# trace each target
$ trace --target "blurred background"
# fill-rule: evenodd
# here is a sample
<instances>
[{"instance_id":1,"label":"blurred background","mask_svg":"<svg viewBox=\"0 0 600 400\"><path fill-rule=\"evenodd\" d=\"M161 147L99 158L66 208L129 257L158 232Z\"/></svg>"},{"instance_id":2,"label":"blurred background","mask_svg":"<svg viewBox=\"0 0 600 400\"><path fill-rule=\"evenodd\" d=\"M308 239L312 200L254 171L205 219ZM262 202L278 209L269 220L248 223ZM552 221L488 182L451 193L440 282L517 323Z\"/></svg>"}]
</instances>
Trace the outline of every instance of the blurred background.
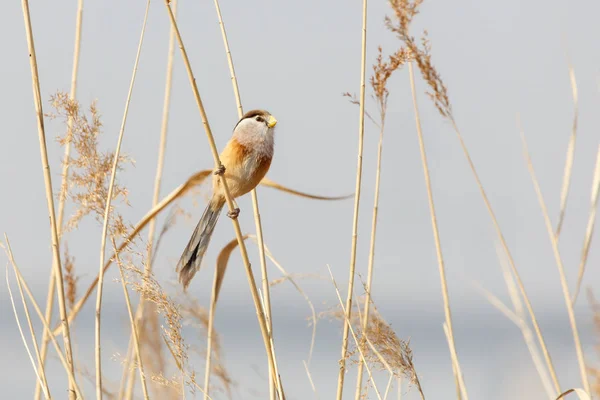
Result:
<instances>
[{"instance_id":1,"label":"blurred background","mask_svg":"<svg viewBox=\"0 0 600 400\"><path fill-rule=\"evenodd\" d=\"M428 30L435 65L447 86L456 118L491 201L539 319L564 389L581 386L574 347L552 249L523 155L516 118L519 113L553 223L558 221L561 182L574 111L568 64L574 67L579 95L579 122L571 190L559 248L573 289L590 206L590 192L598 142L600 55L597 44L599 4L594 1L425 1L412 27L415 35ZM359 109L340 94L360 92L361 2L335 0L326 2L222 1L221 5L245 109L265 108L277 117L276 154L268 177L293 189L328 196L351 194L355 186ZM474 280L509 304L496 249L497 237L451 125L442 119L424 93L428 87L419 77L417 87L447 274L457 350L471 399L542 399L545 395L518 328L494 308L473 287ZM379 311L402 339L409 340L426 398L443 399L455 397L450 357L442 326L444 320L440 284L413 113L407 69L392 76L384 142L379 220L372 297ZM17 261L40 303L45 300L52 255L24 26L19 2L8 2L0 17L0 36L4 38L0 104L4 131L0 148L0 179L3 189L0 210L0 230L8 234ZM329 265L345 297L350 253L353 200L327 202L304 199L263 187L258 190L265 240L273 255L292 274L320 275L298 281L320 312L335 306L338 301L327 271ZM111 150L115 147L143 20L145 1L84 1L82 48L77 98L85 109L95 99L103 121L102 149ZM117 176L129 189L130 206L118 206L127 221L135 224L151 207L162 110L170 24L163 2L153 1L122 148L136 162ZM264 350L239 252L233 253L217 307L216 327L221 336L225 364L235 382L233 399L266 398L266 366ZM238 118L219 26L212 1L179 1L179 24L218 147L224 147ZM214 166L180 54L176 52L169 131L161 198L196 171ZM69 92L77 2L34 2L30 3L45 111L50 111L48 99L57 91ZM301 362L307 359L311 333L308 305L288 282L272 290L274 332L280 370L289 399L315 398ZM35 377L14 321L5 282L0 285L0 386L8 398L27 398L33 394ZM121 367L116 355L126 353L129 328L116 268L106 274L103 331L104 370L109 379L119 380ZM207 188L178 202L193 218L181 221L164 236L154 266L157 279L166 289L177 290L175 265L204 207ZM320 399L334 398L340 350L341 322L321 320L317 327L316 346L310 368ZM378 132L377 127L366 122L357 272L366 280ZM92 217L65 236L83 292L98 271L101 228ZM585 290L598 290L600 256L593 242L576 314L588 365L598 365L593 317ZM373 65L379 44L388 55L402 44L384 27L384 15L393 15L386 1L369 2L367 65ZM208 307L213 268L217 252L235 236L229 222L221 219L202 267L188 290ZM93 374L93 301L86 305L74 328L77 358ZM64 132L64 125L54 121L46 126L54 189L59 190L62 149L53 139ZM238 201L243 232L254 233L251 199L248 195ZM49 375L56 388L66 388L66 378L54 355L50 357ZM349 367L346 397L353 397L356 367ZM252 263L258 272L259 260L256 245L248 244ZM367 110L376 115L376 103L368 96ZM414 388L402 398L418 398ZM93 394L93 384L85 383L86 393ZM365 292L357 278L357 295ZM272 267L271 278L281 275Z\"/></svg>"}]
</instances>

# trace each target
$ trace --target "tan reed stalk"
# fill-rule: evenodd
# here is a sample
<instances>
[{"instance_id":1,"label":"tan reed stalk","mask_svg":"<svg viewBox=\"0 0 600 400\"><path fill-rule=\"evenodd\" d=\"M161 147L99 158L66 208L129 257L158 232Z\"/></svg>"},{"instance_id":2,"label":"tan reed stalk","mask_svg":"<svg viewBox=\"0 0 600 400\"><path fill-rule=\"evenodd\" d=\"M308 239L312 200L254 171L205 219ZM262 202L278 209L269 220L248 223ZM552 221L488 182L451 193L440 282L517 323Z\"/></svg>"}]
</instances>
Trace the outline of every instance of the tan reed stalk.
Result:
<instances>
[{"instance_id":1,"label":"tan reed stalk","mask_svg":"<svg viewBox=\"0 0 600 400\"><path fill-rule=\"evenodd\" d=\"M371 293L374 263L378 210L380 187L381 166L384 128L385 124L384 118L382 114L377 155L377 161L376 178L371 233L367 281L365 288L366 290L366 298L364 308L362 323L362 333L365 334L367 327L371 301ZM358 367L355 400L360 400L361 398L363 375L363 363L359 363Z\"/></svg>"},{"instance_id":2,"label":"tan reed stalk","mask_svg":"<svg viewBox=\"0 0 600 400\"><path fill-rule=\"evenodd\" d=\"M581 253L576 287L572 299L573 306L575 304L580 290L589 252L590 246L594 231L597 208L598 200L600 192L600 145L597 152L596 162L592 184L590 209L584 242Z\"/></svg>"},{"instance_id":3,"label":"tan reed stalk","mask_svg":"<svg viewBox=\"0 0 600 400\"><path fill-rule=\"evenodd\" d=\"M561 392L556 372L553 365L552 360L543 336L534 311L515 263L499 225L499 224L473 162L459 129L452 117L449 118L470 168L487 210L490 216L495 230L505 253L520 292L530 317L538 340L556 392L559 393Z\"/></svg>"},{"instance_id":4,"label":"tan reed stalk","mask_svg":"<svg viewBox=\"0 0 600 400\"><path fill-rule=\"evenodd\" d=\"M443 327L444 332L446 336L451 354L451 358L454 372L458 381L459 396L457 397L460 399L468 400L468 395L466 390L466 386L464 380L460 367L458 363L458 357L455 348L455 344L449 328L446 322L444 322Z\"/></svg>"},{"instance_id":5,"label":"tan reed stalk","mask_svg":"<svg viewBox=\"0 0 600 400\"><path fill-rule=\"evenodd\" d=\"M53 268L55 272L59 303L59 307L66 357L71 372L74 372L72 353L69 324L68 324L61 263L60 258L59 240L57 224L55 213L51 174L48 158L44 125L42 101L36 55L33 36L28 0L22 0L22 5L28 46L34 98L42 166L44 177L47 204L50 222L51 239L53 258ZM70 388L70 398L74 398L72 385Z\"/></svg>"},{"instance_id":6,"label":"tan reed stalk","mask_svg":"<svg viewBox=\"0 0 600 400\"><path fill-rule=\"evenodd\" d=\"M148 0L146 6L137 52L125 106L123 117L114 156L111 174L111 178L109 183L105 209L104 214L101 241L100 258L99 275L96 306L95 323L95 354L96 376L96 396L99 400L103 397L102 384L101 355L101 315L104 272L106 241L107 233L110 216L112 196L117 170L121 146L124 134L127 117L135 80L144 37L150 3L150 0Z\"/></svg>"},{"instance_id":7,"label":"tan reed stalk","mask_svg":"<svg viewBox=\"0 0 600 400\"><path fill-rule=\"evenodd\" d=\"M391 386L392 388L392 384L394 377L394 375L390 375L388 382L388 383L386 386L386 391L385 389L383 400L387 400L388 396L390 392Z\"/></svg>"},{"instance_id":8,"label":"tan reed stalk","mask_svg":"<svg viewBox=\"0 0 600 400\"><path fill-rule=\"evenodd\" d=\"M329 265L327 265L336 293L343 314L346 321L347 326L349 326L349 331L353 338L357 349L361 358L362 363L365 365L369 379L370 379L378 399L382 400L381 396L378 389L375 381L373 377L367 361L365 357L364 352L356 335L351 325L351 321L347 319L347 316L351 314L345 309L343 301L336 282L333 275Z\"/></svg>"},{"instance_id":9,"label":"tan reed stalk","mask_svg":"<svg viewBox=\"0 0 600 400\"><path fill-rule=\"evenodd\" d=\"M21 338L28 355L36 376L36 382L43 388L45 399L51 399L44 370L42 369L38 374L38 370L36 367L36 363L32 355L20 322L10 284L8 270L7 266L5 275L8 292L16 322ZM39 364L41 360L36 340L35 337L35 332L33 328L26 303L21 286L19 284L19 287L21 298L26 314L28 324L35 348L36 357Z\"/></svg>"},{"instance_id":10,"label":"tan reed stalk","mask_svg":"<svg viewBox=\"0 0 600 400\"><path fill-rule=\"evenodd\" d=\"M174 30L170 28L168 56L166 76L165 91L163 105L162 118L158 157L155 178L152 206L154 207L158 204L159 200L166 148L170 106L171 93L173 70L175 43L175 37ZM152 259L153 247L156 225L156 220L152 219L149 223L148 234L148 242L150 246L148 251L147 266L151 271L152 265L151 261ZM178 1L173 0L173 12L176 17Z\"/></svg>"},{"instance_id":11,"label":"tan reed stalk","mask_svg":"<svg viewBox=\"0 0 600 400\"><path fill-rule=\"evenodd\" d=\"M44 328L48 333L52 332L43 314L32 293L22 275L15 261L7 236L5 235L6 246L11 264L16 275L18 283L22 285L44 327ZM83 399L80 389L76 382L72 366L63 354L54 334L51 334L50 337L60 361L68 375L70 391L70 397Z\"/></svg>"},{"instance_id":12,"label":"tan reed stalk","mask_svg":"<svg viewBox=\"0 0 600 400\"><path fill-rule=\"evenodd\" d=\"M165 89L163 105L161 129L155 178L152 206L154 207L158 204L159 200L166 148L172 82L175 44L175 36L174 31L171 27L169 37L169 42ZM145 272L150 273L153 267L152 263L154 248L154 240L156 228L156 221L154 218L149 221L148 236L148 251ZM141 324L144 314L144 310L145 302L142 295L139 301L135 316L136 324L140 330L146 329L144 324ZM128 387L127 398L132 398L135 381L135 370L130 368L128 378ZM178 1L173 0L173 12L176 17ZM126 366L130 364L132 359L128 357L126 361ZM155 314L150 318L158 318Z\"/></svg>"},{"instance_id":13,"label":"tan reed stalk","mask_svg":"<svg viewBox=\"0 0 600 400\"><path fill-rule=\"evenodd\" d=\"M78 0L78 7L76 17L75 39L71 82L70 99L74 100L76 96L77 81L82 27L83 0ZM64 212L64 207L66 200L67 193L69 160L71 145L70 141L66 141L63 162L61 189L59 199L57 225L57 232L59 243L62 237ZM49 324L51 323L55 294L56 285L55 266L51 270L47 296L45 316ZM45 364L49 338L44 330L41 345L41 364ZM34 399L39 400L41 395L41 388L38 381L36 384ZM71 117L68 120L68 132L71 133L73 121Z\"/></svg>"},{"instance_id":14,"label":"tan reed stalk","mask_svg":"<svg viewBox=\"0 0 600 400\"><path fill-rule=\"evenodd\" d=\"M447 283L445 269L438 228L429 170L427 158L421 126L416 93L413 65L412 61L408 63L412 97L415 116L415 120L419 143L420 152L427 192L433 233L437 257L444 305L445 323L448 329L449 340L448 341L449 345L454 346L454 336ZM457 359L452 362L456 367L457 381L455 382L457 386L457 391L460 391L460 381L463 379L459 361ZM454 359L457 353L455 348L450 348L451 355ZM466 395L466 387L464 391Z\"/></svg>"},{"instance_id":15,"label":"tan reed stalk","mask_svg":"<svg viewBox=\"0 0 600 400\"><path fill-rule=\"evenodd\" d=\"M246 272L258 319L271 371L275 372L275 365L274 354L269 337L269 331L268 326L263 309L262 309L258 292L240 226L239 221L235 217L232 222L235 231ZM222 167L218 152L201 98L198 90L189 59L182 40L178 27L168 0L164 0L171 22L173 28L174 28L187 72L194 94L214 160L216 169ZM223 186L227 204L231 212L235 207L226 180L221 178L221 182ZM277 390L280 400L285 400L280 378L272 375L271 379L277 380Z\"/></svg>"},{"instance_id":16,"label":"tan reed stalk","mask_svg":"<svg viewBox=\"0 0 600 400\"><path fill-rule=\"evenodd\" d=\"M138 332L132 308L122 264L118 255L115 256L118 266L125 299L131 326L133 341L133 346L136 355L142 388L144 399L148 400L149 398L141 353ZM111 239L114 249L116 249L116 244L113 236Z\"/></svg>"},{"instance_id":17,"label":"tan reed stalk","mask_svg":"<svg viewBox=\"0 0 600 400\"><path fill-rule=\"evenodd\" d=\"M571 134L568 146L564 170L560 201L560 213L555 235L559 238L564 220L570 185L573 164L578 122L578 91L573 67L569 64L569 73L573 99L574 103L574 114Z\"/></svg>"},{"instance_id":18,"label":"tan reed stalk","mask_svg":"<svg viewBox=\"0 0 600 400\"><path fill-rule=\"evenodd\" d=\"M362 172L362 162L364 134L365 101L366 55L367 19L367 0L363 0L362 11L362 35L361 58L361 80L359 104L359 133L356 177L355 194L350 262L347 295L345 311L346 317L343 326L342 347L341 351L340 368L338 378L336 400L342 400L343 392L344 380L346 369L346 360L352 308L352 299L354 287L358 232L358 222L361 190Z\"/></svg>"},{"instance_id":19,"label":"tan reed stalk","mask_svg":"<svg viewBox=\"0 0 600 400\"><path fill-rule=\"evenodd\" d=\"M586 393L590 394L590 388L585 361L578 331L575 315L562 260L558 246L557 238L554 233L552 225L544 199L536 176L526 140L523 130L521 128L521 136L523 143L524 154L527 164L544 218L552 246L554 255L557 265L568 314L573 336L583 387Z\"/></svg>"},{"instance_id":20,"label":"tan reed stalk","mask_svg":"<svg viewBox=\"0 0 600 400\"><path fill-rule=\"evenodd\" d=\"M265 310L265 316L267 320L269 331L269 335L272 341L274 340L271 313L271 309L270 290L266 264L265 250L262 226L256 189L252 189L251 193L255 223L257 235L262 278L262 289L264 298ZM220 25L225 50L227 57L236 104L239 118L243 118L243 111L237 78L224 24L218 0L214 0L215 7ZM271 400L275 400L275 381L269 380L269 391ZM210 368L206 369L205 390L208 394L208 377L210 372ZM207 367L210 367L210 353L207 353ZM269 370L269 375L272 376L274 371ZM276 357L274 353L273 357L276 363ZM272 350L276 351L273 345ZM213 339L211 334L210 339Z\"/></svg>"}]
</instances>

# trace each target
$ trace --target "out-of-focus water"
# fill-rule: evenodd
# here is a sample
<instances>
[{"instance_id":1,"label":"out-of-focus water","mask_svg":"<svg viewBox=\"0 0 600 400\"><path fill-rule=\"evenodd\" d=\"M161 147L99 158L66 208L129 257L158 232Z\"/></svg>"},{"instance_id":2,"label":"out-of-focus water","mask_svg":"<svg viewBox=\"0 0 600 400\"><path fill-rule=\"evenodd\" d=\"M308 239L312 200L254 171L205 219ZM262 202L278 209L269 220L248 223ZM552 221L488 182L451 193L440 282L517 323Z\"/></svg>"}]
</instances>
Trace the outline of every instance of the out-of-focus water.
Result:
<instances>
[{"instance_id":1,"label":"out-of-focus water","mask_svg":"<svg viewBox=\"0 0 600 400\"><path fill-rule=\"evenodd\" d=\"M494 310L478 307L468 312L459 307L453 316L457 347L470 399L547 399L518 329ZM225 365L235 382L232 399L268 399L266 359L255 316L250 305L244 310L232 307L225 302L218 309L217 328L220 334ZM414 353L414 361L427 399L456 399L448 350L442 328L443 315L439 312L398 309L397 314L388 317L401 338L409 340ZM307 360L311 331L306 322L308 314L303 306L274 306L274 328L279 367L288 400L317 399L310 386L302 362ZM0 366L0 385L3 389L3 398L23 399L32 397L35 376L22 343L8 301L2 300L3 317ZM317 338L310 369L320 399L332 399L335 394L340 348L340 323L320 320L317 326ZM580 386L579 376L571 334L567 322L560 313L543 313L539 317L563 389ZM117 359L126 352L128 330L122 307L111 304L109 300L103 312L115 318L108 317L103 326L103 368L107 387L117 389L122 366ZM76 324L74 334L76 342L75 351L81 366L88 369L91 380L79 379L86 394L93 398L93 349L94 333L92 313L86 313ZM47 368L53 396L58 399L66 397L65 375L55 356ZM595 362L593 329L589 315L580 315L580 329L589 364ZM353 398L356 369L353 365L347 372L345 398ZM195 339L195 331L188 326L184 327L187 343L203 346L203 342ZM203 376L204 361L197 356L192 356L191 361L199 375ZM387 375L378 371L376 375L377 386L381 392L385 391ZM418 399L416 389L402 389L402 399ZM226 399L226 395L218 392L213 394L213 399ZM397 399L397 392L394 387L391 398ZM371 390L369 398L377 398Z\"/></svg>"}]
</instances>

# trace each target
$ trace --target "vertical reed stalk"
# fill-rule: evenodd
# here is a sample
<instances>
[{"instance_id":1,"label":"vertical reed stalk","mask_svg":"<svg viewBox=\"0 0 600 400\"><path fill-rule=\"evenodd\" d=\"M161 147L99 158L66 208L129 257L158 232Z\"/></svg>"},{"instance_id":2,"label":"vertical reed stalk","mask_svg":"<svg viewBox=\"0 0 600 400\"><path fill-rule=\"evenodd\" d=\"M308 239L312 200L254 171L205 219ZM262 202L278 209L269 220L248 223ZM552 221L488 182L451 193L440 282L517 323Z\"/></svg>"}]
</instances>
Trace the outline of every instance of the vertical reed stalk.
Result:
<instances>
[{"instance_id":1,"label":"vertical reed stalk","mask_svg":"<svg viewBox=\"0 0 600 400\"><path fill-rule=\"evenodd\" d=\"M448 343L450 347L450 351L456 371L456 388L459 400L463 392L461 389L462 374L454 345L454 336L449 297L443 257L433 196L427 157L421 126L420 118L417 100L413 67L412 60L408 65L415 120L419 143L420 152L426 186L431 219L432 228L440 277L444 305L445 323L448 334ZM465 388L464 393L465 400L467 399Z\"/></svg>"},{"instance_id":2,"label":"vertical reed stalk","mask_svg":"<svg viewBox=\"0 0 600 400\"><path fill-rule=\"evenodd\" d=\"M362 324L362 329L363 335L366 335L367 328L370 309L372 284L373 275L377 225L380 188L381 165L383 144L383 138L385 122L383 112L382 114L380 131L377 155L377 164L375 186L374 202L372 218L371 235L366 290L366 298L364 308ZM361 400L363 373L364 367L363 363L359 363L358 367L355 400Z\"/></svg>"},{"instance_id":3,"label":"vertical reed stalk","mask_svg":"<svg viewBox=\"0 0 600 400\"><path fill-rule=\"evenodd\" d=\"M359 134L357 164L354 207L351 249L347 295L345 310L345 319L343 326L342 347L341 351L340 368L338 378L336 400L342 400L344 380L346 369L346 362L352 307L352 299L354 287L358 232L358 221L361 189L362 173L362 163L364 132L365 102L366 49L367 25L367 0L363 0L362 21L362 37L361 60L361 80L359 106Z\"/></svg>"},{"instance_id":4,"label":"vertical reed stalk","mask_svg":"<svg viewBox=\"0 0 600 400\"><path fill-rule=\"evenodd\" d=\"M53 266L58 294L60 316L67 363L72 375L74 371L70 332L64 292L64 286L60 256L58 229L56 220L51 175L48 158L43 115L43 111L37 62L32 29L28 0L22 0L22 6L28 46L34 99L39 140L42 167L44 175L45 191L50 222L51 239L53 258ZM74 381L70 383L69 397L72 399L76 398L73 385Z\"/></svg>"},{"instance_id":5,"label":"vertical reed stalk","mask_svg":"<svg viewBox=\"0 0 600 400\"><path fill-rule=\"evenodd\" d=\"M174 31L171 27L169 37L169 42L165 89L163 105L161 128L154 188L152 203L153 208L158 204L159 200L166 148L169 117L173 70L174 51L175 49L175 38ZM152 263L154 248L154 240L156 228L156 219L152 218L149 223L148 234L148 250L145 273L149 274L153 267ZM134 317L139 330L144 330L146 325L142 324L144 316L145 299L141 296ZM135 369L130 369L127 380L127 398L132 398L135 385ZM173 0L173 12L176 17L178 1ZM128 357L126 361L126 365L130 364L132 359ZM157 318L157 315L153 314L149 318ZM132 357L133 353L128 356ZM151 304L150 307L155 307Z\"/></svg>"},{"instance_id":6,"label":"vertical reed stalk","mask_svg":"<svg viewBox=\"0 0 600 400\"><path fill-rule=\"evenodd\" d=\"M99 400L103 397L102 382L101 357L101 315L105 260L106 242L108 228L111 212L111 204L121 147L131 99L141 52L149 10L150 0L148 0L146 6L140 38L138 46L133 70L127 97L122 121L115 151L105 207L101 240L99 271L95 319L95 355L96 377L96 396Z\"/></svg>"},{"instance_id":7,"label":"vertical reed stalk","mask_svg":"<svg viewBox=\"0 0 600 400\"><path fill-rule=\"evenodd\" d=\"M251 293L255 307L260 328L271 371L275 371L274 354L269 336L269 330L256 285L240 225L238 219L232 219L232 223L235 231L242 258L245 268ZM175 30L177 38L193 93L199 110L216 168L220 168L222 165L214 139L191 67L178 27L168 0L164 0L172 26ZM231 212L235 207L226 180L221 178L221 182L223 187L227 205ZM278 382L277 389L278 395L281 400L285 399L280 379L275 376L270 377Z\"/></svg>"},{"instance_id":8,"label":"vertical reed stalk","mask_svg":"<svg viewBox=\"0 0 600 400\"><path fill-rule=\"evenodd\" d=\"M82 26L83 0L78 0L78 5L76 17L75 38L70 94L69 98L73 101L76 97L77 81L79 62ZM67 193L69 161L71 145L71 141L66 141L63 160L62 178L61 189L59 197L57 228L57 232L59 244L62 237L64 213L64 209ZM55 265L51 270L46 303L45 317L49 324L51 323L55 294L56 284ZM44 330L41 345L41 364L39 367L43 369L47 355L47 351L50 338ZM38 381L35 391L34 399L39 400L41 395L41 388ZM67 122L68 126L68 133L67 138L71 133L73 121L70 117Z\"/></svg>"},{"instance_id":9,"label":"vertical reed stalk","mask_svg":"<svg viewBox=\"0 0 600 400\"><path fill-rule=\"evenodd\" d=\"M252 189L251 193L258 244L262 278L262 289L264 300L264 310L268 325L270 340L274 341L271 313L271 309L270 290L266 264L265 248L257 194L256 189ZM237 78L224 24L218 0L214 0L216 10L223 39L224 46L227 57L231 78L232 84L238 112L238 118L243 118L243 111ZM269 387L270 399L275 400L275 382L270 380ZM207 352L207 366L210 366L210 354ZM269 375L273 376L274 372L269 364ZM208 394L208 380L205 380L205 390ZM274 360L276 364L276 356L273 354ZM271 350L275 351L274 344ZM276 373L277 379L281 378ZM207 368L207 374L209 374L209 368Z\"/></svg>"}]
</instances>

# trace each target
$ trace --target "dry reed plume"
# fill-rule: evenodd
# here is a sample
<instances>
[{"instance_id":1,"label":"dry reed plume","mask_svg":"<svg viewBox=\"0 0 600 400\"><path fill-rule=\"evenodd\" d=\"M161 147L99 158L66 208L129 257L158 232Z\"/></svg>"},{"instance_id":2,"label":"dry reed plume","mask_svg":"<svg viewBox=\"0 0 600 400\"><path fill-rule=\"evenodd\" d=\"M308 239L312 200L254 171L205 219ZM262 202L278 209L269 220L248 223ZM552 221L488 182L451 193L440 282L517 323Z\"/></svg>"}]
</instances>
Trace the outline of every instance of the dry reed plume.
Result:
<instances>
[{"instance_id":1,"label":"dry reed plume","mask_svg":"<svg viewBox=\"0 0 600 400\"><path fill-rule=\"evenodd\" d=\"M72 127L62 136L58 136L58 142L63 146L70 145L74 151L67 160L71 173L65 195L71 200L75 207L75 211L66 224L68 230L76 229L84 217L91 215L100 223L103 219L108 191L108 182L114 159L114 152L104 151L99 148L99 137L102 133L102 125L101 116L95 102L89 106L89 116L86 116L77 100L72 100L65 92L58 92L51 97L51 105L54 111L46 115L52 119L60 118L65 125L71 120ZM128 229L121 215L115 212L115 207L111 205L111 213L113 217L109 226L109 233L113 236L124 236ZM112 194L113 201L129 205L128 198L128 189L116 182ZM133 160L125 154L120 154L119 170L123 171L124 165L133 164Z\"/></svg>"}]
</instances>

